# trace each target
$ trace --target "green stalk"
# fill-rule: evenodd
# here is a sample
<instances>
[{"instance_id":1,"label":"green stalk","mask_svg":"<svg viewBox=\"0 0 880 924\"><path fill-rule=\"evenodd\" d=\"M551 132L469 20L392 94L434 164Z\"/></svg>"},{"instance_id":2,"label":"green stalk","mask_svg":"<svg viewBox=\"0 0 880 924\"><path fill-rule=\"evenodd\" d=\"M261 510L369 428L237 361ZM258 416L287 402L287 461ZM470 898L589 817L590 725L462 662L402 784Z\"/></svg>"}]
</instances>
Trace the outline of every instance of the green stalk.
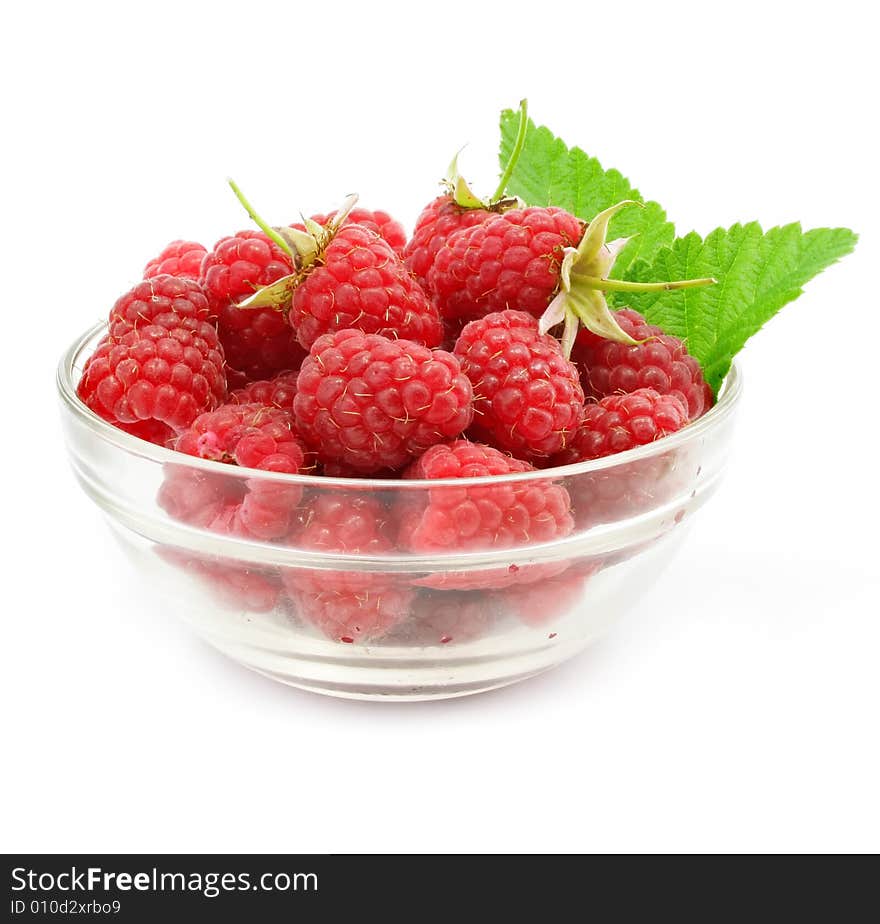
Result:
<instances>
[{"instance_id":1,"label":"green stalk","mask_svg":"<svg viewBox=\"0 0 880 924\"><path fill-rule=\"evenodd\" d=\"M666 291L706 286L718 282L712 277L664 282L652 282L648 283L600 278L572 272L571 278L580 282L592 289L603 291L634 292Z\"/></svg>"},{"instance_id":2,"label":"green stalk","mask_svg":"<svg viewBox=\"0 0 880 924\"><path fill-rule=\"evenodd\" d=\"M527 100L523 99L520 103L520 117L517 135L510 157L491 201L494 202L502 199L506 192L506 188L524 146L528 124L528 107Z\"/></svg>"},{"instance_id":3,"label":"green stalk","mask_svg":"<svg viewBox=\"0 0 880 924\"><path fill-rule=\"evenodd\" d=\"M290 245L278 232L267 224L258 214L237 185L233 179L229 178L228 183L235 195L250 217L264 233L284 251L295 262L297 257Z\"/></svg>"}]
</instances>

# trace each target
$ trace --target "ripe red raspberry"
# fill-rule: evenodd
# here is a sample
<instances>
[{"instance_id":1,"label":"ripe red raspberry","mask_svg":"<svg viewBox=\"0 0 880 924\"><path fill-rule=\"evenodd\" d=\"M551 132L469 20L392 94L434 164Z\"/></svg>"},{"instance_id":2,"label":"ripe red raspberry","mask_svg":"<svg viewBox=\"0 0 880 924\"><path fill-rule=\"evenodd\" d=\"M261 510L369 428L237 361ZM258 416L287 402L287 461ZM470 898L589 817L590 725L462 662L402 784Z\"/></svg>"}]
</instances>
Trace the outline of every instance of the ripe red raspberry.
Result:
<instances>
[{"instance_id":1,"label":"ripe red raspberry","mask_svg":"<svg viewBox=\"0 0 880 924\"><path fill-rule=\"evenodd\" d=\"M569 495L564 487L549 480L506 481L466 487L442 484L423 490L402 493L398 511L399 545L404 550L424 554L496 549L510 549L563 538L573 530ZM489 446L461 440L432 447L405 471L404 477L410 479L454 479L504 475L535 471L529 463L511 457ZM452 589L498 588L519 582L530 582L564 570L568 563L522 567L512 564L508 568L460 573L438 573L415 581L424 586Z\"/></svg>"},{"instance_id":2,"label":"ripe red raspberry","mask_svg":"<svg viewBox=\"0 0 880 924\"><path fill-rule=\"evenodd\" d=\"M205 472L187 465L167 464L163 468L163 482L158 492L157 503L172 518L188 525L225 533L225 510L239 504L244 493L239 481L213 472Z\"/></svg>"},{"instance_id":3,"label":"ripe red raspberry","mask_svg":"<svg viewBox=\"0 0 880 924\"><path fill-rule=\"evenodd\" d=\"M470 431L474 438L524 458L545 458L563 450L576 431L583 416L584 398L576 367L563 356L559 341L550 336L539 334L537 318L527 313L509 310L490 314L465 326L456 344L454 353L460 360L462 369L473 385L475 397L475 417Z\"/></svg>"},{"instance_id":4,"label":"ripe red raspberry","mask_svg":"<svg viewBox=\"0 0 880 924\"><path fill-rule=\"evenodd\" d=\"M191 427L179 436L175 446L180 453L267 472L295 474L303 467L304 452L296 437L291 411L255 404L227 404L196 419ZM187 495L199 490L199 501L214 511L220 503L219 513L203 525L214 531L241 534L267 540L282 538L290 531L302 493L300 484L287 484L280 480L256 478L245 480L217 478L223 483L217 485L224 496L215 498L209 489L204 497L205 480L200 473L190 476L185 466L177 466L176 481L164 491L164 507L170 512L199 507ZM230 495L237 491L240 496L230 500Z\"/></svg>"},{"instance_id":5,"label":"ripe red raspberry","mask_svg":"<svg viewBox=\"0 0 880 924\"><path fill-rule=\"evenodd\" d=\"M165 274L177 277L191 278L195 280L199 279L202 260L206 252L206 248L201 244L196 242L180 240L175 240L166 246L157 257L152 260L146 265L143 275L145 279Z\"/></svg>"},{"instance_id":6,"label":"ripe red raspberry","mask_svg":"<svg viewBox=\"0 0 880 924\"><path fill-rule=\"evenodd\" d=\"M562 621L565 617L576 613L584 608L584 593L587 583L603 567L604 561L586 560L574 563L562 574L539 583L501 591L500 596L508 610L526 625L545 630L548 626Z\"/></svg>"},{"instance_id":7,"label":"ripe red raspberry","mask_svg":"<svg viewBox=\"0 0 880 924\"><path fill-rule=\"evenodd\" d=\"M108 315L108 324L112 333L114 326L121 322L131 327L154 323L163 323L166 327L173 319L166 321L160 319L172 315L178 320L213 321L214 315L203 287L193 279L163 275L158 275L140 282L116 300Z\"/></svg>"},{"instance_id":8,"label":"ripe red raspberry","mask_svg":"<svg viewBox=\"0 0 880 924\"><path fill-rule=\"evenodd\" d=\"M439 345L442 337L442 328L437 311L386 241L368 229L354 224L343 225L323 251L320 259L304 271L304 275L294 291L289 319L301 344L308 349L321 335L338 330L356 328L367 333L408 340L431 347Z\"/></svg>"},{"instance_id":9,"label":"ripe red raspberry","mask_svg":"<svg viewBox=\"0 0 880 924\"><path fill-rule=\"evenodd\" d=\"M292 272L292 263L287 254L262 231L245 230L219 240L212 251L206 254L202 262L200 276L213 306L219 309L244 299L258 289Z\"/></svg>"},{"instance_id":10,"label":"ripe red raspberry","mask_svg":"<svg viewBox=\"0 0 880 924\"><path fill-rule=\"evenodd\" d=\"M356 330L344 330L324 335L315 342L299 373L294 409L298 431L322 462L344 464L349 470L366 475L389 469L398 469L436 443L459 435L472 422L472 388L454 355L405 340L393 340Z\"/></svg>"},{"instance_id":11,"label":"ripe red raspberry","mask_svg":"<svg viewBox=\"0 0 880 924\"><path fill-rule=\"evenodd\" d=\"M405 230L401 224L384 211L355 207L349 213L342 225L357 224L377 234L387 242L398 257L402 256L407 240ZM322 214L312 216L312 220L323 226L335 217L337 213L335 209L326 215Z\"/></svg>"},{"instance_id":12,"label":"ripe red raspberry","mask_svg":"<svg viewBox=\"0 0 880 924\"><path fill-rule=\"evenodd\" d=\"M406 581L386 572L333 570L329 569L288 568L282 571L282 581L305 618L332 638L345 641L377 637L406 617L413 594ZM302 527L292 535L291 544L298 548L314 552L354 554L377 557L392 550L387 511L378 500L358 493L324 490L308 503L301 513Z\"/></svg>"},{"instance_id":13,"label":"ripe red raspberry","mask_svg":"<svg viewBox=\"0 0 880 924\"><path fill-rule=\"evenodd\" d=\"M218 317L218 330L229 367L240 375L231 376L236 385L243 385L246 380L269 378L280 371L297 368L304 354L289 326L286 315L272 308L238 309L236 305L259 289L293 272L292 262L285 252L260 231L242 231L232 236L221 239L202 261L201 279L213 309Z\"/></svg>"},{"instance_id":14,"label":"ripe red raspberry","mask_svg":"<svg viewBox=\"0 0 880 924\"><path fill-rule=\"evenodd\" d=\"M156 551L161 557L203 584L221 604L249 612L268 612L274 609L279 599L281 588L277 577L269 573L245 567L231 560L195 555L173 547L159 546Z\"/></svg>"},{"instance_id":15,"label":"ripe red raspberry","mask_svg":"<svg viewBox=\"0 0 880 924\"><path fill-rule=\"evenodd\" d=\"M628 394L606 396L596 403L586 405L582 425L565 449L553 458L553 465L563 465L603 457L645 445L681 429L688 421L687 409L682 401L674 395L664 395L645 387Z\"/></svg>"},{"instance_id":16,"label":"ripe red raspberry","mask_svg":"<svg viewBox=\"0 0 880 924\"><path fill-rule=\"evenodd\" d=\"M414 593L411 588L403 586L385 588L379 591L367 591L355 593L335 590L325 590L319 593L306 593L294 592L291 597L303 619L317 628L329 638L339 642L352 643L360 641L369 641L379 638L408 618Z\"/></svg>"},{"instance_id":17,"label":"ripe red raspberry","mask_svg":"<svg viewBox=\"0 0 880 924\"><path fill-rule=\"evenodd\" d=\"M662 395L651 389L640 389L630 394L608 396L586 407L584 421L568 448L551 460L554 465L564 465L604 457L648 444L685 426L688 422L686 406L674 395ZM683 478L689 477L685 459L676 451L577 476L570 481L577 522L582 527L617 520L654 509L672 495Z\"/></svg>"},{"instance_id":18,"label":"ripe red raspberry","mask_svg":"<svg viewBox=\"0 0 880 924\"><path fill-rule=\"evenodd\" d=\"M117 422L114 424L118 429L151 443L167 448L171 447L176 438L176 432L166 424L153 420L146 420L131 424L122 424Z\"/></svg>"},{"instance_id":19,"label":"ripe red raspberry","mask_svg":"<svg viewBox=\"0 0 880 924\"><path fill-rule=\"evenodd\" d=\"M584 223L563 209L548 207L513 209L452 234L438 253L428 274L428 286L444 319L459 317L474 319L495 311L507 309L521 310L537 316L542 314L558 290L564 248L576 246L583 234Z\"/></svg>"},{"instance_id":20,"label":"ripe red raspberry","mask_svg":"<svg viewBox=\"0 0 880 924\"><path fill-rule=\"evenodd\" d=\"M356 493L324 489L309 501L300 513L301 527L291 535L291 545L304 550L372 556L387 553L393 549L386 510L378 500ZM336 592L357 593L389 587L394 583L394 575L367 571L344 571L327 569L289 568L281 575L288 589L321 594L331 586Z\"/></svg>"},{"instance_id":21,"label":"ripe red raspberry","mask_svg":"<svg viewBox=\"0 0 880 924\"><path fill-rule=\"evenodd\" d=\"M255 403L284 409L289 411L293 410L293 402L296 392L296 383L299 370L282 372L270 379L253 381L243 387L230 392L228 399L229 403L244 404Z\"/></svg>"},{"instance_id":22,"label":"ripe red raspberry","mask_svg":"<svg viewBox=\"0 0 880 924\"><path fill-rule=\"evenodd\" d=\"M417 220L413 234L403 252L406 265L426 291L430 292L428 285L428 275L437 254L454 232L480 224L497 213L485 209L464 207L457 204L451 194L443 194L427 205Z\"/></svg>"},{"instance_id":23,"label":"ripe red raspberry","mask_svg":"<svg viewBox=\"0 0 880 924\"><path fill-rule=\"evenodd\" d=\"M688 354L686 347L680 339L663 333L662 329L649 323L637 312L631 309L622 309L613 313L619 326L633 338L645 342L632 346L603 339L586 330L580 330L572 358L581 370L582 383L587 394L597 398L648 388L665 395L673 395L684 403L692 420L700 416L712 406L712 394L697 360Z\"/></svg>"},{"instance_id":24,"label":"ripe red raspberry","mask_svg":"<svg viewBox=\"0 0 880 924\"><path fill-rule=\"evenodd\" d=\"M168 309L136 324L118 319L112 322L108 333L86 364L77 392L82 401L104 419L127 428L148 422L166 425L176 432L188 427L199 414L214 408L225 395L224 358L214 325ZM138 428L136 435L157 434L158 427ZM192 307L191 299L179 299L174 302ZM141 302L151 309L155 303ZM137 300L127 303L132 308Z\"/></svg>"}]
</instances>

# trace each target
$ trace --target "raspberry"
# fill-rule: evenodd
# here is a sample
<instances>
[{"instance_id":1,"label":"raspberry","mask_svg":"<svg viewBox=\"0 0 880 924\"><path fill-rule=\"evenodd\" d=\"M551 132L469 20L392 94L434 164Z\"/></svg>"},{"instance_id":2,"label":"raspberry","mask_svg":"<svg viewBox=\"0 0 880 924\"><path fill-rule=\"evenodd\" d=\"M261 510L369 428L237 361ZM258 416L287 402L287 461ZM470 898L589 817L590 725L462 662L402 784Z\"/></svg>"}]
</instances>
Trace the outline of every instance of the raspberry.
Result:
<instances>
[{"instance_id":1,"label":"raspberry","mask_svg":"<svg viewBox=\"0 0 880 924\"><path fill-rule=\"evenodd\" d=\"M553 298L560 285L560 271L564 248L576 245L583 235L584 223L563 209L549 207L513 209L452 234L438 252L428 275L428 286L444 319L463 317L473 320L492 312L509 308L540 316Z\"/></svg>"},{"instance_id":2,"label":"raspberry","mask_svg":"<svg viewBox=\"0 0 880 924\"><path fill-rule=\"evenodd\" d=\"M287 568L282 573L282 581L306 619L334 639L348 641L380 635L407 616L413 591L393 575L382 572ZM314 497L301 513L302 527L290 540L295 547L312 551L370 556L386 553L393 548L389 534L388 515L381 503L361 494L325 491Z\"/></svg>"},{"instance_id":3,"label":"raspberry","mask_svg":"<svg viewBox=\"0 0 880 924\"><path fill-rule=\"evenodd\" d=\"M682 428L687 422L687 412L684 404L674 395L662 395L651 389L641 389L631 394L609 396L586 406L584 421L568 448L551 460L554 465L563 465L603 457L644 445ZM687 474L685 462L674 453L666 453L582 475L570 480L578 525L585 526L614 521L655 508L669 497Z\"/></svg>"},{"instance_id":4,"label":"raspberry","mask_svg":"<svg viewBox=\"0 0 880 924\"><path fill-rule=\"evenodd\" d=\"M580 609L584 603L584 589L589 580L604 566L602 561L587 560L573 565L562 574L536 584L501 591L501 596L509 609L526 625L536 628L542 628L559 621Z\"/></svg>"},{"instance_id":5,"label":"raspberry","mask_svg":"<svg viewBox=\"0 0 880 924\"><path fill-rule=\"evenodd\" d=\"M282 372L271 379L254 381L243 387L230 392L228 399L229 403L244 404L252 403L281 408L292 412L294 398L296 393L298 370Z\"/></svg>"},{"instance_id":6,"label":"raspberry","mask_svg":"<svg viewBox=\"0 0 880 924\"><path fill-rule=\"evenodd\" d=\"M237 302L252 294L255 290L291 273L293 269L290 258L280 247L261 231L245 230L219 240L213 250L204 256L201 266L201 278L212 304L218 310Z\"/></svg>"},{"instance_id":7,"label":"raspberry","mask_svg":"<svg viewBox=\"0 0 880 924\"><path fill-rule=\"evenodd\" d=\"M175 431L166 424L153 420L146 420L131 424L114 423L117 428L148 442L164 447L170 448L176 437Z\"/></svg>"},{"instance_id":8,"label":"raspberry","mask_svg":"<svg viewBox=\"0 0 880 924\"><path fill-rule=\"evenodd\" d=\"M337 641L349 643L372 640L380 637L409 617L414 592L405 586L358 593L330 590L314 594L306 593L293 593L292 598L302 618L316 627L329 638Z\"/></svg>"},{"instance_id":9,"label":"raspberry","mask_svg":"<svg viewBox=\"0 0 880 924\"><path fill-rule=\"evenodd\" d=\"M322 462L343 464L351 471L366 475L389 469L399 469L434 444L458 435L472 422L472 388L454 355L405 340L394 340L356 330L342 330L322 336L315 342L299 373L294 409L297 429Z\"/></svg>"},{"instance_id":10,"label":"raspberry","mask_svg":"<svg viewBox=\"0 0 880 924\"><path fill-rule=\"evenodd\" d=\"M305 454L296 437L291 411L254 404L227 404L196 419L192 426L178 437L175 448L185 454L269 472L295 474L302 469ZM289 532L302 492L301 485L266 479L250 479L239 483L237 479L222 479L230 484L221 486L225 496L217 499L209 490L202 502L213 511L220 507L219 513L203 525L214 531L236 533L266 540L281 538ZM179 509L188 503L198 509L185 495L196 488L190 485L194 479L188 475L178 485L185 492L182 502L170 488L164 495L165 510L175 503ZM238 489L242 496L231 503L228 494ZM200 491L205 483L200 473L194 477Z\"/></svg>"},{"instance_id":11,"label":"raspberry","mask_svg":"<svg viewBox=\"0 0 880 924\"><path fill-rule=\"evenodd\" d=\"M192 279L175 277L170 275L157 275L139 283L119 298L110 310L108 324L112 332L113 326L121 322L131 327L154 323L168 324L162 318L172 315L179 320L214 321L214 316L204 289L199 283Z\"/></svg>"},{"instance_id":12,"label":"raspberry","mask_svg":"<svg viewBox=\"0 0 880 924\"><path fill-rule=\"evenodd\" d=\"M319 260L306 270L293 295L290 318L300 343L308 349L321 335L338 330L356 328L368 333L409 340L431 347L439 345L442 337L442 328L437 311L386 241L371 231L358 225L343 225L323 251Z\"/></svg>"},{"instance_id":13,"label":"raspberry","mask_svg":"<svg viewBox=\"0 0 880 924\"><path fill-rule=\"evenodd\" d=\"M241 486L236 480L211 472L205 472L187 465L168 464L163 467L164 478L157 497L158 505L174 519L192 526L224 532L224 512L227 508L240 502L243 493Z\"/></svg>"},{"instance_id":14,"label":"raspberry","mask_svg":"<svg viewBox=\"0 0 880 924\"><path fill-rule=\"evenodd\" d=\"M597 398L649 388L664 395L676 396L687 407L690 419L696 419L712 406L712 394L697 360L689 355L683 341L673 336L664 334L661 328L648 324L639 313L631 309L622 309L613 313L619 326L634 339L646 342L631 346L601 338L586 330L580 330L572 357L580 368L585 392Z\"/></svg>"},{"instance_id":15,"label":"raspberry","mask_svg":"<svg viewBox=\"0 0 880 924\"><path fill-rule=\"evenodd\" d=\"M562 450L576 431L583 415L584 397L576 367L563 356L559 342L550 336L539 334L537 319L524 312L502 310L465 325L454 351L474 388L475 400L475 416L471 431L473 437L524 458L550 456Z\"/></svg>"},{"instance_id":16,"label":"raspberry","mask_svg":"<svg viewBox=\"0 0 880 924\"><path fill-rule=\"evenodd\" d=\"M463 228L469 228L482 223L495 214L487 209L469 208L458 205L450 194L440 196L427 205L417 220L413 234L403 251L405 264L425 290L430 293L428 282L428 276L437 254L452 234Z\"/></svg>"},{"instance_id":17,"label":"raspberry","mask_svg":"<svg viewBox=\"0 0 880 924\"><path fill-rule=\"evenodd\" d=\"M562 465L604 457L650 443L664 436L679 431L688 421L687 408L676 395L664 395L645 387L628 394L607 396L596 403L586 405L583 422L566 449L553 458L554 465Z\"/></svg>"},{"instance_id":18,"label":"raspberry","mask_svg":"<svg viewBox=\"0 0 880 924\"><path fill-rule=\"evenodd\" d=\"M350 211L342 225L357 224L377 234L388 243L398 257L402 257L407 240L405 231L402 225L390 216L387 212L356 207ZM325 225L338 214L334 209L331 213L312 216L312 220L321 225Z\"/></svg>"},{"instance_id":19,"label":"raspberry","mask_svg":"<svg viewBox=\"0 0 880 924\"><path fill-rule=\"evenodd\" d=\"M508 549L565 538L573 529L569 495L563 486L548 480L498 483L474 486L438 485L425 491L403 492L398 511L399 530L398 539L401 548L416 553L447 553L492 549ZM496 476L535 471L529 463L511 457L489 446L464 440L433 446L404 472L404 477L412 479L452 479ZM566 563L547 565L521 566L464 573L438 573L415 581L423 586L456 589L470 589L504 587L514 583L533 581L565 569Z\"/></svg>"},{"instance_id":20,"label":"raspberry","mask_svg":"<svg viewBox=\"0 0 880 924\"><path fill-rule=\"evenodd\" d=\"M270 378L280 371L297 368L304 354L283 313L270 308L238 309L236 304L252 294L257 289L293 272L291 260L285 252L260 231L242 231L233 236L221 239L202 261L201 279L213 309L218 317L218 330L228 364L238 375L232 375L237 384L244 384L243 380Z\"/></svg>"},{"instance_id":21,"label":"raspberry","mask_svg":"<svg viewBox=\"0 0 880 924\"><path fill-rule=\"evenodd\" d=\"M195 280L199 279L202 260L206 252L206 248L201 244L196 242L180 240L175 240L166 246L159 255L146 265L143 275L145 279L165 274L177 277L190 278Z\"/></svg>"},{"instance_id":22,"label":"raspberry","mask_svg":"<svg viewBox=\"0 0 880 924\"><path fill-rule=\"evenodd\" d=\"M357 554L369 556L385 554L394 548L388 533L388 515L382 505L375 499L358 494L325 491L313 498L301 513L302 527L292 538L292 544L301 549L331 553ZM320 593L331 587L338 592L355 593L391 586L394 577L369 571L345 571L303 568L286 570L282 576L288 589Z\"/></svg>"},{"instance_id":23,"label":"raspberry","mask_svg":"<svg viewBox=\"0 0 880 924\"><path fill-rule=\"evenodd\" d=\"M162 558L199 580L223 604L252 612L268 612L274 609L280 595L280 586L277 578L267 573L245 567L231 560L194 555L175 548L159 546L156 551Z\"/></svg>"},{"instance_id":24,"label":"raspberry","mask_svg":"<svg viewBox=\"0 0 880 924\"><path fill-rule=\"evenodd\" d=\"M207 302L199 286L190 280L159 276L141 283L118 300L111 311L109 331L86 364L77 392L82 401L105 420L128 427L149 422L164 424L176 431L187 428L199 414L214 408L225 395L224 358L214 325L203 319L210 315ZM162 432L158 427L139 428L138 434Z\"/></svg>"},{"instance_id":25,"label":"raspberry","mask_svg":"<svg viewBox=\"0 0 880 924\"><path fill-rule=\"evenodd\" d=\"M414 605L412 619L395 632L395 637L401 644L430 646L466 643L487 636L499 618L497 602L493 592L421 591Z\"/></svg>"}]
</instances>

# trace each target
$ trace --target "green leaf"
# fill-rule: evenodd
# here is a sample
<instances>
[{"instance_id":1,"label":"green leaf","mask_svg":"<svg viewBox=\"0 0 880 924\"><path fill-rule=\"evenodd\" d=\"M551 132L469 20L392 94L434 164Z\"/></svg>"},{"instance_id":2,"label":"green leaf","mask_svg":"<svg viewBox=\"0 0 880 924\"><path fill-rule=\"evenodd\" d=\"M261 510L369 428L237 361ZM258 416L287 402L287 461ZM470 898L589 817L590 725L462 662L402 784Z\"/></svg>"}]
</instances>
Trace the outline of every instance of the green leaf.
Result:
<instances>
[{"instance_id":1,"label":"green leaf","mask_svg":"<svg viewBox=\"0 0 880 924\"><path fill-rule=\"evenodd\" d=\"M757 222L713 230L705 239L692 232L654 255L652 260L639 260L625 273L628 280L646 282L661 279L687 279L713 275L719 282L706 288L656 293L634 293L618 299L642 313L652 323L685 340L689 351L700 363L711 386L716 392L738 350L778 311L801 294L804 283L853 250L858 236L846 228L822 228L803 232L799 223L769 229L765 234Z\"/></svg>"},{"instance_id":2,"label":"green leaf","mask_svg":"<svg viewBox=\"0 0 880 924\"><path fill-rule=\"evenodd\" d=\"M605 170L597 160L576 147L570 149L545 127L538 127L529 118L524 147L506 188L509 194L518 196L531 206L559 206L588 221L601 211L625 199L644 201L642 196L618 170ZM666 220L666 213L658 203L649 200L643 209L632 207L617 215L611 223L609 235L612 239L637 235L618 256L612 276L622 279L628 267L637 259L651 260L660 249L671 244L674 237L674 226ZM503 169L512 151L519 124L519 111L505 110L501 115L501 142L499 159Z\"/></svg>"}]
</instances>

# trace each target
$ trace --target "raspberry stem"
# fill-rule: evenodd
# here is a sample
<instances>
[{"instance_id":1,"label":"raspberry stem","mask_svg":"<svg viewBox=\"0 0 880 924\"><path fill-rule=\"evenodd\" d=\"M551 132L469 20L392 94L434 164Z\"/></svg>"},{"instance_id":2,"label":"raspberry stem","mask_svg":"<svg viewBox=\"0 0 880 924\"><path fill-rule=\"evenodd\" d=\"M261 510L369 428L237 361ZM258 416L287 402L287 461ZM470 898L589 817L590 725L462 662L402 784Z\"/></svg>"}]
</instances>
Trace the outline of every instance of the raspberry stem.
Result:
<instances>
[{"instance_id":1,"label":"raspberry stem","mask_svg":"<svg viewBox=\"0 0 880 924\"><path fill-rule=\"evenodd\" d=\"M266 235L282 249L291 259L295 260L296 256L289 243L273 228L267 224L255 210L233 179L229 178L228 183L240 203L245 209L249 216Z\"/></svg>"},{"instance_id":2,"label":"raspberry stem","mask_svg":"<svg viewBox=\"0 0 880 924\"><path fill-rule=\"evenodd\" d=\"M500 178L498 186L492 198L493 203L500 200L505 196L507 186L524 146L528 125L528 106L527 99L522 99L519 104L520 116L516 139L505 169Z\"/></svg>"},{"instance_id":3,"label":"raspberry stem","mask_svg":"<svg viewBox=\"0 0 880 924\"><path fill-rule=\"evenodd\" d=\"M356 193L348 195L334 217L323 226L304 216L303 221L306 231L291 227L275 230L268 227L255 213L231 179L230 185L251 216L273 240L282 240L279 244L291 256L294 268L293 272L260 289L237 305L241 309L249 309L269 307L283 312L289 309L294 290L308 271L320 258L358 201Z\"/></svg>"},{"instance_id":4,"label":"raspberry stem","mask_svg":"<svg viewBox=\"0 0 880 924\"><path fill-rule=\"evenodd\" d=\"M447 170L445 185L449 194L455 203L464 209L482 209L498 212L521 205L517 197L505 197L506 188L518 160L523 149L528 125L527 108L527 100L523 99L520 103L520 120L514 146L495 193L488 199L482 199L473 192L459 172L458 161L461 151L456 154Z\"/></svg>"},{"instance_id":5,"label":"raspberry stem","mask_svg":"<svg viewBox=\"0 0 880 924\"><path fill-rule=\"evenodd\" d=\"M637 292L664 291L698 287L714 284L717 280L711 277L663 282L646 283L599 278L572 272L572 277L590 288L602 291Z\"/></svg>"}]
</instances>

